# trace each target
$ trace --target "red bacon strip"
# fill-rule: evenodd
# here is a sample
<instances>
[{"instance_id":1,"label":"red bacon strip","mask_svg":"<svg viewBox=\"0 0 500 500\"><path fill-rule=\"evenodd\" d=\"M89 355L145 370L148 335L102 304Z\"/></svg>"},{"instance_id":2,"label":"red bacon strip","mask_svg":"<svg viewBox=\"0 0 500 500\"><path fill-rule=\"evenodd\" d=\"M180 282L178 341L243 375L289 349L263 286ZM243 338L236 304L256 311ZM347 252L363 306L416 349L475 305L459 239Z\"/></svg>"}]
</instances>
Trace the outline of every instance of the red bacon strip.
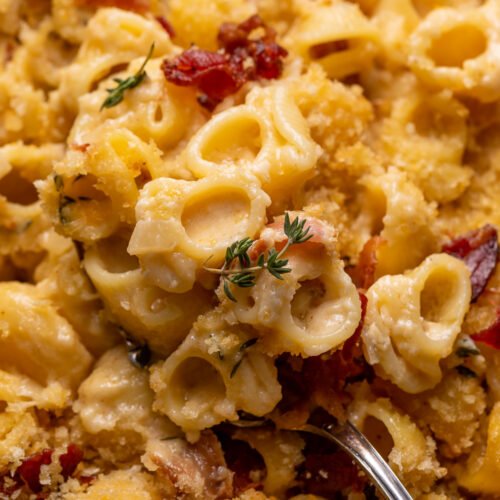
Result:
<instances>
[{"instance_id":1,"label":"red bacon strip","mask_svg":"<svg viewBox=\"0 0 500 500\"><path fill-rule=\"evenodd\" d=\"M310 494L318 495L327 498L336 498L337 494L345 488L355 485L355 490L362 490L361 484L364 484L359 475L359 470L353 463L351 458L346 453L339 451L327 454L317 453L312 453L306 456L304 467L305 473L303 490Z\"/></svg>"},{"instance_id":2,"label":"red bacon strip","mask_svg":"<svg viewBox=\"0 0 500 500\"><path fill-rule=\"evenodd\" d=\"M346 340L340 352L342 357L346 360L351 360L354 356L354 351L357 345L360 338L364 322L365 314L366 316L367 300L368 302L366 295L358 291L359 296L361 304L361 318L359 323L353 335Z\"/></svg>"},{"instance_id":3,"label":"red bacon strip","mask_svg":"<svg viewBox=\"0 0 500 500\"><path fill-rule=\"evenodd\" d=\"M370 238L365 244L359 256L358 262L356 266L345 269L357 287L364 290L368 289L375 282L375 274L376 266L378 262L376 254L378 248L387 243L386 240L377 235Z\"/></svg>"},{"instance_id":4,"label":"red bacon strip","mask_svg":"<svg viewBox=\"0 0 500 500\"><path fill-rule=\"evenodd\" d=\"M40 482L40 474L42 465L50 465L52 458L53 450L47 449L32 455L24 459L12 478L15 484L11 486L6 486L5 478L8 477L5 473L2 477L2 483L0 486L0 491L6 494L10 495L25 484L34 493L40 493L44 486ZM66 480L73 474L83 457L83 453L79 447L75 444L71 444L67 447L67 451L59 457L59 462L62 468L61 474Z\"/></svg>"},{"instance_id":5,"label":"red bacon strip","mask_svg":"<svg viewBox=\"0 0 500 500\"><path fill-rule=\"evenodd\" d=\"M485 329L470 336L475 341L482 342L496 349L500 349L500 306L496 312L496 318L492 325Z\"/></svg>"},{"instance_id":6,"label":"red bacon strip","mask_svg":"<svg viewBox=\"0 0 500 500\"><path fill-rule=\"evenodd\" d=\"M498 235L495 227L488 224L481 228L469 232L453 240L443 246L442 251L451 255L463 261L469 269L471 274L470 278L472 290L471 302L474 302L484 290L488 281L494 272L498 258Z\"/></svg>"},{"instance_id":7,"label":"red bacon strip","mask_svg":"<svg viewBox=\"0 0 500 500\"><path fill-rule=\"evenodd\" d=\"M259 78L270 79L277 78L281 75L283 64L282 58L287 55L287 51L275 42L276 32L271 28L266 26L262 19L255 15L240 24L226 23L221 25L218 36L218 41L221 51L217 52L212 52L200 49L190 49L171 60L164 60L161 68L167 80L175 85L196 87L202 94L199 99L199 103L211 110L216 104L229 95L233 94L247 82ZM250 38L251 33L258 28L264 28L264 34L261 38L255 39Z\"/></svg>"},{"instance_id":8,"label":"red bacon strip","mask_svg":"<svg viewBox=\"0 0 500 500\"><path fill-rule=\"evenodd\" d=\"M263 486L258 482L252 480L250 476L252 472L260 472L263 478L265 475L266 467L261 455L256 450L252 449L248 443L240 440L231 439L230 435L221 434L219 437L224 453L227 466L234 474L233 479L233 496L238 496L245 491L251 488L261 490Z\"/></svg>"}]
</instances>

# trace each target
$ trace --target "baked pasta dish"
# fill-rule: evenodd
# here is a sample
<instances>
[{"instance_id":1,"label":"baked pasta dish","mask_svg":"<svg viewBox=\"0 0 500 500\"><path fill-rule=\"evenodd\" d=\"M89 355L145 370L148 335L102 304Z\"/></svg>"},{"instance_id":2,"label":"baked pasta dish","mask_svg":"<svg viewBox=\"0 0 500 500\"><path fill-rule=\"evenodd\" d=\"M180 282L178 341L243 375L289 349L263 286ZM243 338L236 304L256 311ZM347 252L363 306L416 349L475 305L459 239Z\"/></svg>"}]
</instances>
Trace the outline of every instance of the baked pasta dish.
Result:
<instances>
[{"instance_id":1,"label":"baked pasta dish","mask_svg":"<svg viewBox=\"0 0 500 500\"><path fill-rule=\"evenodd\" d=\"M487 0L0 0L0 499L127 500L196 499L282 500L375 499L380 494L346 454L320 438L295 431L306 423L352 422L374 445L416 500L500 499L500 275L498 237L500 222L500 1ZM249 429L236 424L257 419L266 423Z\"/></svg>"}]
</instances>

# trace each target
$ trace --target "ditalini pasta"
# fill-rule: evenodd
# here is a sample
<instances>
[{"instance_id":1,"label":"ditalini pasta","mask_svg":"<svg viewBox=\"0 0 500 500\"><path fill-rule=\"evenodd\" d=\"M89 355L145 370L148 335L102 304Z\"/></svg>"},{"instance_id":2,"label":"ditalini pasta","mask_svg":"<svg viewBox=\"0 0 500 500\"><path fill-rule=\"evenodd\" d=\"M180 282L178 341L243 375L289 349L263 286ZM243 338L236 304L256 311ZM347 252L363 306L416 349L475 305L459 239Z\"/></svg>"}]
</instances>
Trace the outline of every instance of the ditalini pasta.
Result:
<instances>
[{"instance_id":1,"label":"ditalini pasta","mask_svg":"<svg viewBox=\"0 0 500 500\"><path fill-rule=\"evenodd\" d=\"M348 419L364 432L416 500L500 499L500 279L498 231L500 224L500 3L493 0L0 0L0 500L322 500L331 499L368 500L378 495L369 480L339 448L317 436L297 431L305 423L321 425Z\"/></svg>"}]
</instances>

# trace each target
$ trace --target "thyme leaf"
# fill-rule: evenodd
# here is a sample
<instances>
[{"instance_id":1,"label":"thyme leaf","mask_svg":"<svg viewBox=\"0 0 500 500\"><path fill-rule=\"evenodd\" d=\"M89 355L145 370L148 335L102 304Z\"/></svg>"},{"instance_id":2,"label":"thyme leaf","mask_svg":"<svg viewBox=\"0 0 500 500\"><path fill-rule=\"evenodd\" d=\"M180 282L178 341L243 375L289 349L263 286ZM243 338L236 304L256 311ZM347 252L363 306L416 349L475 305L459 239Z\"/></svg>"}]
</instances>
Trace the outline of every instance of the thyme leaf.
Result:
<instances>
[{"instance_id":1,"label":"thyme leaf","mask_svg":"<svg viewBox=\"0 0 500 500\"><path fill-rule=\"evenodd\" d=\"M245 342L240 346L239 351L242 352L252 346L258 341L258 337L255 337L250 339Z\"/></svg>"},{"instance_id":2,"label":"thyme leaf","mask_svg":"<svg viewBox=\"0 0 500 500\"><path fill-rule=\"evenodd\" d=\"M150 48L148 55L139 69L135 74L123 80L120 78L114 78L114 80L118 85L113 89L106 89L109 95L102 104L100 110L101 111L105 108L111 108L123 101L125 91L136 87L144 80L146 73L144 69L147 63L152 56L155 44L153 43Z\"/></svg>"},{"instance_id":3,"label":"thyme leaf","mask_svg":"<svg viewBox=\"0 0 500 500\"><path fill-rule=\"evenodd\" d=\"M214 333L210 333L209 337L210 337L217 348L217 354L220 360L223 361L224 361L224 355L222 351L222 349L215 336Z\"/></svg>"},{"instance_id":4,"label":"thyme leaf","mask_svg":"<svg viewBox=\"0 0 500 500\"><path fill-rule=\"evenodd\" d=\"M63 188L64 184L64 180L62 176L58 174L54 174L53 178L56 189L58 192Z\"/></svg>"},{"instance_id":5,"label":"thyme leaf","mask_svg":"<svg viewBox=\"0 0 500 500\"><path fill-rule=\"evenodd\" d=\"M460 346L456 351L456 355L461 358L465 358L471 356L480 354L479 350L478 350L474 348L465 346Z\"/></svg>"},{"instance_id":6,"label":"thyme leaf","mask_svg":"<svg viewBox=\"0 0 500 500\"><path fill-rule=\"evenodd\" d=\"M275 279L283 280L283 274L290 273L292 268L287 267L288 259L282 258L291 245L304 243L314 236L309 233L310 227L305 228L306 219L301 220L298 216L292 222L287 212L284 221L284 232L287 237L287 241L284 247L279 251L272 247L267 253L267 258L264 253L259 256L255 265L251 267L251 260L248 252L254 241L248 237L237 241L230 245L226 250L224 263L221 269L203 266L205 270L212 273L221 275L223 282L223 289L226 296L233 302L238 302L232 293L230 287L230 283L241 288L248 288L254 286L257 275L256 273L262 270L267 270ZM239 267L233 267L237 259Z\"/></svg>"},{"instance_id":7,"label":"thyme leaf","mask_svg":"<svg viewBox=\"0 0 500 500\"><path fill-rule=\"evenodd\" d=\"M233 378L237 371L243 361L246 354L246 350L252 346L258 341L258 337L256 337L248 340L242 344L240 346L238 350L240 354L240 358L235 364L232 369L230 374L230 378Z\"/></svg>"},{"instance_id":8,"label":"thyme leaf","mask_svg":"<svg viewBox=\"0 0 500 500\"><path fill-rule=\"evenodd\" d=\"M65 212L65 208L69 205L75 203L75 199L65 195L60 195L58 211L60 221L63 225L69 222L69 220L70 220L68 216Z\"/></svg>"},{"instance_id":9,"label":"thyme leaf","mask_svg":"<svg viewBox=\"0 0 500 500\"><path fill-rule=\"evenodd\" d=\"M241 364L243 360L243 357L239 359L239 360L233 367L230 374L230 378L233 378Z\"/></svg>"}]
</instances>

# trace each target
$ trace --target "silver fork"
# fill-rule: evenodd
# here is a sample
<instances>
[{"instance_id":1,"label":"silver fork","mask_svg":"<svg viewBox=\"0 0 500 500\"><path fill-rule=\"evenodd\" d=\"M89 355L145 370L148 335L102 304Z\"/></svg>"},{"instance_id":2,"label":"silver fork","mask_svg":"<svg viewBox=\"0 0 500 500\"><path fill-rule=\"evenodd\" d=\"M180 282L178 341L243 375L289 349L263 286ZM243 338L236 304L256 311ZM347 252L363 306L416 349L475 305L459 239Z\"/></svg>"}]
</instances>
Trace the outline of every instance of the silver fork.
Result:
<instances>
[{"instance_id":1,"label":"silver fork","mask_svg":"<svg viewBox=\"0 0 500 500\"><path fill-rule=\"evenodd\" d=\"M398 478L377 451L360 431L349 420L342 423L328 424L323 427L308 424L289 430L311 433L320 436L333 442L350 455L372 480L382 495L388 500L412 500L412 498ZM264 426L269 422L265 420L241 420L229 422L231 425L243 428L256 427Z\"/></svg>"}]
</instances>

